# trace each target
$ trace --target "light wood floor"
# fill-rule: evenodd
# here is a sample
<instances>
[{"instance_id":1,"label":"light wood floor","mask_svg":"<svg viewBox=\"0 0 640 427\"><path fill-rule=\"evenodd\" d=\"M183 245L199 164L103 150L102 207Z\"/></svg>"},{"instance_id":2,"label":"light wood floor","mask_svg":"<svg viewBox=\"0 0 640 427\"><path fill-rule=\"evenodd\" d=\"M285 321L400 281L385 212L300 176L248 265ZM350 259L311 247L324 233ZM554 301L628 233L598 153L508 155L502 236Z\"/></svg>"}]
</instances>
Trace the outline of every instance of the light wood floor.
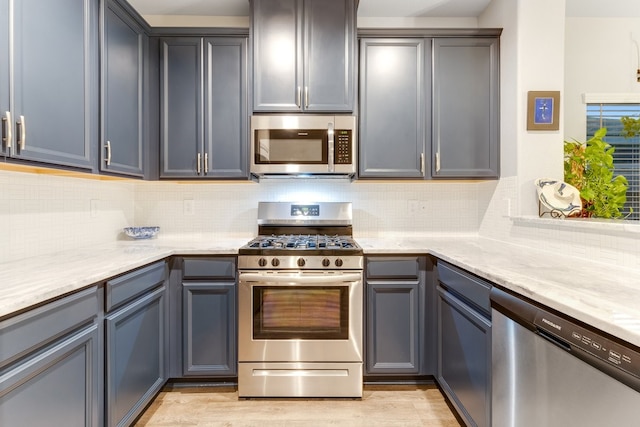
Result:
<instances>
[{"instance_id":1,"label":"light wood floor","mask_svg":"<svg viewBox=\"0 0 640 427\"><path fill-rule=\"evenodd\" d=\"M379 427L383 426L406 427L420 426L439 427L459 427L459 423L452 413L438 388L434 386L365 386L362 399L239 399L235 387L190 387L168 385L157 397L138 421L136 426L242 426L270 427L281 426L338 426L348 427L365 426Z\"/></svg>"}]
</instances>

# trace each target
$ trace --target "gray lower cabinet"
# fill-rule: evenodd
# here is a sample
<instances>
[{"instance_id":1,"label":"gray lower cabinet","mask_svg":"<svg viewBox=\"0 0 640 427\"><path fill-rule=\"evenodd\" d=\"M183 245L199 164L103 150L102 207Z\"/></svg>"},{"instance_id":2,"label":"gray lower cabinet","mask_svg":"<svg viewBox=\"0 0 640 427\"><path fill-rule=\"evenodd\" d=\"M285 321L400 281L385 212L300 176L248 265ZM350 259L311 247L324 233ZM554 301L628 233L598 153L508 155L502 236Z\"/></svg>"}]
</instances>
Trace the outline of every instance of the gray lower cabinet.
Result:
<instances>
[{"instance_id":1,"label":"gray lower cabinet","mask_svg":"<svg viewBox=\"0 0 640 427\"><path fill-rule=\"evenodd\" d=\"M161 55L161 163L160 178L248 178L248 168L247 41L246 37L222 37L182 37L164 38L160 41Z\"/></svg>"},{"instance_id":2,"label":"gray lower cabinet","mask_svg":"<svg viewBox=\"0 0 640 427\"><path fill-rule=\"evenodd\" d=\"M106 304L108 312L105 323L106 347L106 426L129 426L154 397L166 381L166 357L167 350L166 328L166 276L167 270L165 262L159 262L111 280L106 283Z\"/></svg>"},{"instance_id":3,"label":"gray lower cabinet","mask_svg":"<svg viewBox=\"0 0 640 427\"><path fill-rule=\"evenodd\" d=\"M183 262L182 294L183 302L182 312L183 328L183 376L188 377L237 377L236 278L236 264L235 257L205 257L203 258L185 258Z\"/></svg>"},{"instance_id":4,"label":"gray lower cabinet","mask_svg":"<svg viewBox=\"0 0 640 427\"><path fill-rule=\"evenodd\" d=\"M263 112L303 111L350 112L354 109L356 56L356 8L353 0L252 0L253 100L253 110Z\"/></svg>"},{"instance_id":5,"label":"gray lower cabinet","mask_svg":"<svg viewBox=\"0 0 640 427\"><path fill-rule=\"evenodd\" d=\"M426 285L426 258L422 256L370 256L365 258L366 305L365 322L365 376L373 378L378 377L414 377L433 374L429 353L430 349L429 329L426 320L430 316L425 312L429 306Z\"/></svg>"},{"instance_id":6,"label":"gray lower cabinet","mask_svg":"<svg viewBox=\"0 0 640 427\"><path fill-rule=\"evenodd\" d=\"M360 115L359 178L424 178L427 173L427 165L429 155L426 151L426 130L430 127L429 118L430 104L426 102L430 97L430 44L423 39L365 39L361 39L360 52Z\"/></svg>"},{"instance_id":7,"label":"gray lower cabinet","mask_svg":"<svg viewBox=\"0 0 640 427\"><path fill-rule=\"evenodd\" d=\"M439 279L437 308L438 312L438 326L437 331L438 353L437 380L450 401L467 425L483 427L491 427L491 326L489 292L492 285L464 271L444 262L438 261L438 273Z\"/></svg>"},{"instance_id":8,"label":"gray lower cabinet","mask_svg":"<svg viewBox=\"0 0 640 427\"><path fill-rule=\"evenodd\" d=\"M102 409L102 355L103 351L102 318L102 289L95 286L0 322L0 423L4 426L103 426Z\"/></svg>"},{"instance_id":9,"label":"gray lower cabinet","mask_svg":"<svg viewBox=\"0 0 640 427\"><path fill-rule=\"evenodd\" d=\"M433 178L499 178L499 170L499 38L436 38L433 42L433 107L432 150L433 154L432 171Z\"/></svg>"},{"instance_id":10,"label":"gray lower cabinet","mask_svg":"<svg viewBox=\"0 0 640 427\"><path fill-rule=\"evenodd\" d=\"M11 104L7 107L6 100L0 100L5 110L1 112L7 121L3 125L3 138L12 137L4 141L3 149L8 156L17 159L95 170L93 151L98 129L98 18L98 0L22 0L13 2L11 19L13 23L11 37L13 58L11 62L7 56L0 57L1 66L5 72L8 63L12 64L10 82ZM1 43L6 43L3 36Z\"/></svg>"},{"instance_id":11,"label":"gray lower cabinet","mask_svg":"<svg viewBox=\"0 0 640 427\"><path fill-rule=\"evenodd\" d=\"M103 10L102 67L102 87L101 112L102 116L100 170L138 177L144 176L144 140L145 136L143 95L145 77L144 70L148 44L148 39L142 27L114 0L109 0L102 3Z\"/></svg>"}]
</instances>

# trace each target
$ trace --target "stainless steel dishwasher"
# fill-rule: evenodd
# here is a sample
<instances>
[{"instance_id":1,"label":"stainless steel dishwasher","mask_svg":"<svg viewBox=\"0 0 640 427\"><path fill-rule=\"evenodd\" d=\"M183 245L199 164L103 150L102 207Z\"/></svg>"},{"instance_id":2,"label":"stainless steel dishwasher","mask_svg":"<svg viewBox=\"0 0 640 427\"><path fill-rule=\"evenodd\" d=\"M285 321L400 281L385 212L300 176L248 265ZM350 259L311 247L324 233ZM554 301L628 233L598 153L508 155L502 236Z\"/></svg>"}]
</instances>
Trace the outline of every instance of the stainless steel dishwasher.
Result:
<instances>
[{"instance_id":1,"label":"stainless steel dishwasher","mask_svg":"<svg viewBox=\"0 0 640 427\"><path fill-rule=\"evenodd\" d=\"M640 352L632 346L551 310L531 303L494 287L491 292L492 320L492 425L496 427L537 427L640 426Z\"/></svg>"}]
</instances>

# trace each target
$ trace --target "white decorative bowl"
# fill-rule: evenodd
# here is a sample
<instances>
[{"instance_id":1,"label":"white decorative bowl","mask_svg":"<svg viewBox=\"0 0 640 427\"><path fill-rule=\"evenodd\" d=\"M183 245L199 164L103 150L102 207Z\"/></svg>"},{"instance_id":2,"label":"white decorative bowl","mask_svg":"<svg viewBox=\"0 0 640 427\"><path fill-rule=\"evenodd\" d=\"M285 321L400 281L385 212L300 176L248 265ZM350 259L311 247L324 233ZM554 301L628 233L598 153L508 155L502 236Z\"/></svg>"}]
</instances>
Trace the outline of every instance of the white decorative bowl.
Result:
<instances>
[{"instance_id":1,"label":"white decorative bowl","mask_svg":"<svg viewBox=\"0 0 640 427\"><path fill-rule=\"evenodd\" d=\"M157 226L148 226L146 227L128 227L124 228L124 233L129 237L135 239L149 239L155 237L161 228Z\"/></svg>"}]
</instances>

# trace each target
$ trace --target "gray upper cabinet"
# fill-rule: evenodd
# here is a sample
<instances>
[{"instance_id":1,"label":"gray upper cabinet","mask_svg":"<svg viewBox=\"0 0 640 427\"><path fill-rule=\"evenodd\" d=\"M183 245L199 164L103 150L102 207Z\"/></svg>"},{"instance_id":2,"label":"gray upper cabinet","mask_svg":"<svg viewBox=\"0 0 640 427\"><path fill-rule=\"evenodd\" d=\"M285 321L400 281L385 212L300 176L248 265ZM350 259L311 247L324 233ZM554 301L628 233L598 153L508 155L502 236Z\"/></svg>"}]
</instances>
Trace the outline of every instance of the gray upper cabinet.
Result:
<instances>
[{"instance_id":1,"label":"gray upper cabinet","mask_svg":"<svg viewBox=\"0 0 640 427\"><path fill-rule=\"evenodd\" d=\"M144 60L146 53L148 39L143 30L122 8L113 1L103 2L102 86L102 118L101 141L100 170L139 177L143 176L144 123L143 108Z\"/></svg>"},{"instance_id":2,"label":"gray upper cabinet","mask_svg":"<svg viewBox=\"0 0 640 427\"><path fill-rule=\"evenodd\" d=\"M257 112L295 112L306 111L349 112L353 110L355 93L354 71L355 65L356 16L354 0L252 0L253 96L253 110Z\"/></svg>"},{"instance_id":3,"label":"gray upper cabinet","mask_svg":"<svg viewBox=\"0 0 640 427\"><path fill-rule=\"evenodd\" d=\"M98 2L93 0L22 0L13 2L12 27L12 57L3 56L0 61L5 73L7 61L10 65L12 103L3 115L8 111L12 138L9 150L6 141L3 146L10 156L19 159L94 170L92 151L98 133Z\"/></svg>"},{"instance_id":4,"label":"gray upper cabinet","mask_svg":"<svg viewBox=\"0 0 640 427\"><path fill-rule=\"evenodd\" d=\"M425 152L425 129L429 127L429 107L425 101L429 97L430 85L424 83L429 81L430 61L431 56L423 39L362 39L360 51L360 125L359 178L385 178L389 177L410 178L424 178L428 156Z\"/></svg>"},{"instance_id":5,"label":"gray upper cabinet","mask_svg":"<svg viewBox=\"0 0 640 427\"><path fill-rule=\"evenodd\" d=\"M179 177L184 178L248 178L247 158L248 138L247 75L247 39L243 37L176 37L161 40L161 178Z\"/></svg>"},{"instance_id":6,"label":"gray upper cabinet","mask_svg":"<svg viewBox=\"0 0 640 427\"><path fill-rule=\"evenodd\" d=\"M434 40L433 52L434 62L432 150L433 155L432 172L434 178L499 178L499 67L498 38L444 38Z\"/></svg>"},{"instance_id":7,"label":"gray upper cabinet","mask_svg":"<svg viewBox=\"0 0 640 427\"><path fill-rule=\"evenodd\" d=\"M1 126L0 155L6 155L10 150L10 142L7 138L11 133L12 125L9 102L9 75L10 71L9 52L9 0L0 0L0 104Z\"/></svg>"}]
</instances>

